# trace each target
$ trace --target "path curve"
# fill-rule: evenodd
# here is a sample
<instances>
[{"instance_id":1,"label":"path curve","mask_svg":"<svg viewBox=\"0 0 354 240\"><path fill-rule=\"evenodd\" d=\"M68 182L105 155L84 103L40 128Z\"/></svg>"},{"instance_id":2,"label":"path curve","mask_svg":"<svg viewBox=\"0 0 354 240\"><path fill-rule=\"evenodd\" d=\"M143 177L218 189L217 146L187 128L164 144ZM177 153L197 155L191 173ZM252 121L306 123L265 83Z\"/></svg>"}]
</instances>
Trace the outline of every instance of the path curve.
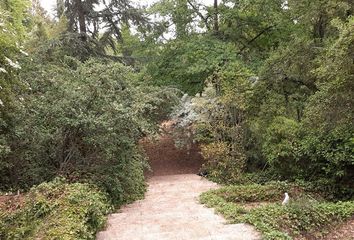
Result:
<instances>
[{"instance_id":1,"label":"path curve","mask_svg":"<svg viewBox=\"0 0 354 240\"><path fill-rule=\"evenodd\" d=\"M211 189L217 188L216 184L194 174L184 174L180 175L156 176L149 179L149 187L145 199L133 203L122 208L119 213L116 213L109 216L107 229L97 234L97 240L256 240L260 239L260 235L255 231L253 227L245 224L226 224L226 221L220 216L215 214L213 209L209 209L198 203L198 197L201 193Z\"/></svg>"}]
</instances>

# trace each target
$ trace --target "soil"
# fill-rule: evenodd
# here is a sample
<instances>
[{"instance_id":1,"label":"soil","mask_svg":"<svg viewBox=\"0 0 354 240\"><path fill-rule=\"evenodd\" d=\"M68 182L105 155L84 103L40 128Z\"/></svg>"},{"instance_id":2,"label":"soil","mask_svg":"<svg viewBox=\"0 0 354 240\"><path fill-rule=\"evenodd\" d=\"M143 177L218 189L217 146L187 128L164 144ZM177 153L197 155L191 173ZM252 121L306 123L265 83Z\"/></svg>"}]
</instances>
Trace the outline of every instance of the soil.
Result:
<instances>
[{"instance_id":1,"label":"soil","mask_svg":"<svg viewBox=\"0 0 354 240\"><path fill-rule=\"evenodd\" d=\"M161 130L162 134L158 141L150 141L146 139L141 142L141 146L142 145L149 159L149 163L153 172L147 172L146 175L149 178L153 176L164 176L168 175L189 174L197 174L199 171L204 161L200 153L200 147L196 144L192 144L188 150L187 147L180 149L175 146L175 143L171 133L173 129L173 122L169 121L161 124Z\"/></svg>"},{"instance_id":2,"label":"soil","mask_svg":"<svg viewBox=\"0 0 354 240\"><path fill-rule=\"evenodd\" d=\"M0 196L0 211L12 212L22 207L24 199L24 197L21 193L20 195L6 195Z\"/></svg>"},{"instance_id":3,"label":"soil","mask_svg":"<svg viewBox=\"0 0 354 240\"><path fill-rule=\"evenodd\" d=\"M354 217L353 215L352 219L338 226L334 229L327 235L322 239L325 240L354 240Z\"/></svg>"}]
</instances>

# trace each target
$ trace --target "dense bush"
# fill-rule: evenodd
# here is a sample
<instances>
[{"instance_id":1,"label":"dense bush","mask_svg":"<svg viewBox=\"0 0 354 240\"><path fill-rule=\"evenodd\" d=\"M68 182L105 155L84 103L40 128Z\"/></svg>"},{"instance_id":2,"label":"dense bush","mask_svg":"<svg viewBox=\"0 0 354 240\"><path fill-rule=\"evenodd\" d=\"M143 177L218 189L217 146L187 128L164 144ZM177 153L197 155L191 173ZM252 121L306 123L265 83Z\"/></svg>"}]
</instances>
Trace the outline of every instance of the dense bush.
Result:
<instances>
[{"instance_id":1,"label":"dense bush","mask_svg":"<svg viewBox=\"0 0 354 240\"><path fill-rule=\"evenodd\" d=\"M299 152L300 148L299 143L299 123L291 119L283 117L276 117L272 122L266 131L262 148L267 161L274 171L281 176L285 176L289 179L295 174L299 174L302 167L298 161L299 157Z\"/></svg>"},{"instance_id":2,"label":"dense bush","mask_svg":"<svg viewBox=\"0 0 354 240\"><path fill-rule=\"evenodd\" d=\"M161 120L169 111L174 99L174 92L155 87L140 86L138 80L140 76L131 69L120 64L107 61L93 60L81 63L72 58L66 57L64 62L43 65L38 62L30 61L25 65L20 79L28 84L27 90L18 96L21 100L12 119L13 126L10 133L6 135L7 141L10 145L10 151L2 157L0 171L1 189L7 189L14 187L27 188L60 175L65 177L72 182L77 181L93 182L104 189L117 204L141 197L145 189L145 183L143 173L146 163L145 157L137 145L138 140L145 135L155 130L157 121Z\"/></svg>"},{"instance_id":3,"label":"dense bush","mask_svg":"<svg viewBox=\"0 0 354 240\"><path fill-rule=\"evenodd\" d=\"M1 212L0 217L0 239L57 239L74 240L81 239L95 239L95 232L104 226L106 219L106 215L111 209L107 196L95 188L87 184L76 183L70 184L66 183L65 180L55 179L54 181L41 184L31 189L25 197L23 206L19 209L11 213Z\"/></svg>"},{"instance_id":4,"label":"dense bush","mask_svg":"<svg viewBox=\"0 0 354 240\"><path fill-rule=\"evenodd\" d=\"M20 101L16 98L16 94L22 85L17 76L17 74L21 68L21 63L18 62L18 55L22 55L26 54L18 43L23 40L26 33L26 28L23 23L27 17L26 9L29 5L29 1L23 0L18 0L14 1L1 1L0 4L0 130L0 158L5 155L10 151L10 146L4 134L8 134L12 126L11 118L13 114L15 106ZM0 169L10 163L0 161Z\"/></svg>"},{"instance_id":5,"label":"dense bush","mask_svg":"<svg viewBox=\"0 0 354 240\"><path fill-rule=\"evenodd\" d=\"M334 183L339 187L341 186L352 190L351 194L345 195L348 197L353 197L354 157L354 144L353 140L354 132L353 112L354 100L353 90L354 85L353 78L354 69L351 57L354 50L354 34L351 30L354 22L354 17L349 17L347 22L333 21L333 25L337 27L339 31L339 37L322 53L320 65L316 70L316 74L319 80L318 86L319 90L310 98L304 114L303 129L304 133L303 146L303 155L311 161L311 166L307 166L313 179L313 173Z\"/></svg>"},{"instance_id":6,"label":"dense bush","mask_svg":"<svg viewBox=\"0 0 354 240\"><path fill-rule=\"evenodd\" d=\"M331 36L317 50L314 46L318 44L317 39L297 38L293 42L281 45L272 53L258 70L258 77L252 76L251 71L235 60L229 62L215 71L209 77L218 95L213 109L210 103L204 105L209 110L209 117L198 122L197 126L203 126L203 130L197 127L196 139L207 144L204 148L215 155L204 154L208 159L210 176L220 182L229 183L241 183L245 181L240 175L240 170L249 173L269 173L272 179L294 180L299 179L312 182L319 188L327 189L328 197L335 198L349 199L353 197L353 174L354 170L353 137L353 67L351 54L353 50L353 34L350 30L353 22L353 16L344 19L333 18L327 27L331 29ZM233 165L240 160L242 155L244 167L234 170ZM214 145L221 143L220 151L212 150ZM226 150L220 155L221 148ZM225 171L225 175L216 173ZM306 68L302 63L306 61ZM230 154L234 151L239 154Z\"/></svg>"},{"instance_id":7,"label":"dense bush","mask_svg":"<svg viewBox=\"0 0 354 240\"><path fill-rule=\"evenodd\" d=\"M230 183L238 181L242 175L241 170L243 166L242 158L237 160L231 157L230 146L225 142L214 142L209 144L205 144L201 147L201 151L202 155L206 161L202 168L208 173L208 177L213 180L217 182L226 183Z\"/></svg>"},{"instance_id":8,"label":"dense bush","mask_svg":"<svg viewBox=\"0 0 354 240\"><path fill-rule=\"evenodd\" d=\"M209 76L205 88L201 94L182 102L182 105L175 115L178 127L182 129L192 129L193 139L201 145L201 153L206 161L202 170L207 172L209 177L218 182L225 183L234 183L239 182L246 165L245 132L246 127L245 122L247 114L247 99L252 93L252 85L250 80L252 77L252 72L239 61L235 61L224 68L219 69Z\"/></svg>"}]
</instances>

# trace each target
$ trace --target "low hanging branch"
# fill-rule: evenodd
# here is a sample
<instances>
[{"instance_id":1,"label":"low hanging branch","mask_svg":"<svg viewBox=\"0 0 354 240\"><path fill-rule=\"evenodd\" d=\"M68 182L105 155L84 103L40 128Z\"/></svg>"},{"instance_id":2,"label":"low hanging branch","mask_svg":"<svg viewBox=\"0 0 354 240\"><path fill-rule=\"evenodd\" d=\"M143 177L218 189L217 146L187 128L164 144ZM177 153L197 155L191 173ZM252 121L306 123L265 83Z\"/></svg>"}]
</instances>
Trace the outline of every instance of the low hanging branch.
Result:
<instances>
[{"instance_id":1,"label":"low hanging branch","mask_svg":"<svg viewBox=\"0 0 354 240\"><path fill-rule=\"evenodd\" d=\"M262 35L273 28L274 28L273 24L272 26L270 26L264 29L254 37L246 43L245 44L241 43L243 46L240 50L240 51L237 52L237 54L241 54L247 47L250 47L248 46ZM226 58L220 61L218 65L219 67L223 66L228 63L230 59L226 59Z\"/></svg>"},{"instance_id":2,"label":"low hanging branch","mask_svg":"<svg viewBox=\"0 0 354 240\"><path fill-rule=\"evenodd\" d=\"M259 38L259 37L273 28L274 28L273 24L272 26L268 26L268 27L264 29L260 32L254 37L250 40L248 41L246 45L244 45L238 53L239 54L243 52L250 44Z\"/></svg>"}]
</instances>

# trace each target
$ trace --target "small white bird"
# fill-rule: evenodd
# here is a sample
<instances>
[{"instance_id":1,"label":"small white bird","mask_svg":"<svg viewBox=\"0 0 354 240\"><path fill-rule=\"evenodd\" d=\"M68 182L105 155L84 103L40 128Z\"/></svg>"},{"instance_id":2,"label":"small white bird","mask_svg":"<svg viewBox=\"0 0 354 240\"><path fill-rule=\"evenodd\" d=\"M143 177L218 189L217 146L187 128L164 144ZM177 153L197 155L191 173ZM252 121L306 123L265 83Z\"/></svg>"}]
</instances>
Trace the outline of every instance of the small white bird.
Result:
<instances>
[{"instance_id":1,"label":"small white bird","mask_svg":"<svg viewBox=\"0 0 354 240\"><path fill-rule=\"evenodd\" d=\"M285 197L282 203L282 205L284 205L288 204L290 198L289 197L288 193L285 193Z\"/></svg>"}]
</instances>

